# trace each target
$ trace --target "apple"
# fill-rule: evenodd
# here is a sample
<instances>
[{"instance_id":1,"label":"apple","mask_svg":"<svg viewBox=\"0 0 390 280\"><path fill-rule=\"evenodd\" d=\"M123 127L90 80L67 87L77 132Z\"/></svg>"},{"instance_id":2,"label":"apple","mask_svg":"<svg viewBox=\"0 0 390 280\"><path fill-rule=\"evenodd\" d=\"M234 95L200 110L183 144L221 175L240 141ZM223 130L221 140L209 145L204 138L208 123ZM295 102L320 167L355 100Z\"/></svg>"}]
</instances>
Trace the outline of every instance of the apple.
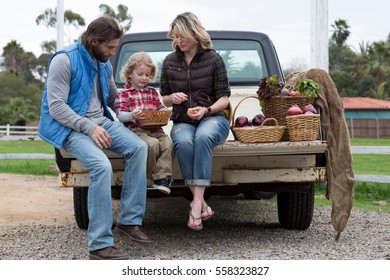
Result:
<instances>
[{"instance_id":1,"label":"apple","mask_svg":"<svg viewBox=\"0 0 390 280\"><path fill-rule=\"evenodd\" d=\"M248 126L249 122L248 118L244 116L240 116L236 118L235 123L235 127L243 127Z\"/></svg>"}]
</instances>

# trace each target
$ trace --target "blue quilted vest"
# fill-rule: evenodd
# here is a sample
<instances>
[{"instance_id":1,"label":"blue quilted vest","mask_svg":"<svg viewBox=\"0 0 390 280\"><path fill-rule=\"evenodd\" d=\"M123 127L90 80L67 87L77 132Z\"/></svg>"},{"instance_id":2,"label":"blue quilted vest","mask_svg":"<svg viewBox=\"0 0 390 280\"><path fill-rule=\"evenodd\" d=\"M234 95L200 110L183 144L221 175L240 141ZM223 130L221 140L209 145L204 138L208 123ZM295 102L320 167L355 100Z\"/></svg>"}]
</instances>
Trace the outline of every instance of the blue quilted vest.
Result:
<instances>
[{"instance_id":1,"label":"blue quilted vest","mask_svg":"<svg viewBox=\"0 0 390 280\"><path fill-rule=\"evenodd\" d=\"M109 90L109 82L112 69L111 63L108 61L104 63L98 61L98 70L95 65L90 55L80 41L62 50L55 53L52 58L59 53L66 53L70 59L71 73L70 89L67 103L75 112L81 116L85 116L89 106L94 84L94 80L97 73L99 74L100 87L102 91L102 102L106 116L113 120L108 108ZM71 132L72 129L62 125L58 122L50 115L47 96L47 81L44 87L44 91L42 100L41 113L38 134L40 138L51 144L58 149L62 147L64 142ZM48 66L48 72L50 68L50 59Z\"/></svg>"}]
</instances>

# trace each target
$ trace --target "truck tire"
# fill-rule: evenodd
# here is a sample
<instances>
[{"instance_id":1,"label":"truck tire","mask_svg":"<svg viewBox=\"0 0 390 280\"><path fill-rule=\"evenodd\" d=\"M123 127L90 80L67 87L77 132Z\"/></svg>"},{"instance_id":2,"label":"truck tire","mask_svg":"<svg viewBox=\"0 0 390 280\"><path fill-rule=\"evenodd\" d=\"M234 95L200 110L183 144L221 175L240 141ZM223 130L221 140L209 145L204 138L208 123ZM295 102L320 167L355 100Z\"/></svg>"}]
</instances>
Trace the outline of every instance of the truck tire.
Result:
<instances>
[{"instance_id":1,"label":"truck tire","mask_svg":"<svg viewBox=\"0 0 390 280\"><path fill-rule=\"evenodd\" d=\"M273 198L276 194L275 192L269 192L261 191L253 189L253 190L248 191L243 193L246 198L254 200L269 199Z\"/></svg>"},{"instance_id":2,"label":"truck tire","mask_svg":"<svg viewBox=\"0 0 390 280\"><path fill-rule=\"evenodd\" d=\"M89 220L88 213L88 187L74 187L73 190L73 195L74 209L75 219L77 224L80 229L88 229Z\"/></svg>"},{"instance_id":3,"label":"truck tire","mask_svg":"<svg viewBox=\"0 0 390 280\"><path fill-rule=\"evenodd\" d=\"M314 208L314 183L306 183L309 184L310 189L308 193L299 193L277 192L277 200L278 214L279 222L283 228L287 229L306 230L310 225L312 220Z\"/></svg>"}]
</instances>

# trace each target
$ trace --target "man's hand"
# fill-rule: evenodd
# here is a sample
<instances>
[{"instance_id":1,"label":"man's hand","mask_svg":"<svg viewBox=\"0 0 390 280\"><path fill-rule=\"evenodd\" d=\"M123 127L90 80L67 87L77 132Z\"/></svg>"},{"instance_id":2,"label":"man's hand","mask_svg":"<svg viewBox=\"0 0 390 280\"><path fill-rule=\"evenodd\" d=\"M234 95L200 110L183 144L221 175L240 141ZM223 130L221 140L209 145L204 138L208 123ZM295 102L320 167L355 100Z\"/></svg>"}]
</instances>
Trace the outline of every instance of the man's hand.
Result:
<instances>
[{"instance_id":1,"label":"man's hand","mask_svg":"<svg viewBox=\"0 0 390 280\"><path fill-rule=\"evenodd\" d=\"M112 140L110 136L106 130L100 126L96 126L96 127L93 131L90 137L91 137L94 142L101 148L105 148L106 149L110 147L112 143Z\"/></svg>"}]
</instances>

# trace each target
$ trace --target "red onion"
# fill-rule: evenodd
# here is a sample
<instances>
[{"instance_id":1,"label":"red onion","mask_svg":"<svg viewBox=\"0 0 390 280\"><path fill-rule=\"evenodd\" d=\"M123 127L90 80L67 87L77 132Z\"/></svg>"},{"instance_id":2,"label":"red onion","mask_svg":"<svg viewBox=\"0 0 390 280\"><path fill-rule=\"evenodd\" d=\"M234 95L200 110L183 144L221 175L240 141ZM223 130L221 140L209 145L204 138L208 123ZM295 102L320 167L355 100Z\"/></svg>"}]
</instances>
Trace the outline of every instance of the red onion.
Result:
<instances>
[{"instance_id":1,"label":"red onion","mask_svg":"<svg viewBox=\"0 0 390 280\"><path fill-rule=\"evenodd\" d=\"M310 111L311 112L314 114L317 114L317 111L312 104L310 104L306 105L303 109L304 114L305 113Z\"/></svg>"},{"instance_id":2,"label":"red onion","mask_svg":"<svg viewBox=\"0 0 390 280\"><path fill-rule=\"evenodd\" d=\"M303 112L299 107L297 104L295 104L293 105L289 108L287 113L289 114L287 115L294 115L303 114Z\"/></svg>"},{"instance_id":3,"label":"red onion","mask_svg":"<svg viewBox=\"0 0 390 280\"><path fill-rule=\"evenodd\" d=\"M253 117L252 121L252 125L256 126L260 126L263 122L265 120L265 116L262 114L257 114L257 115Z\"/></svg>"},{"instance_id":4,"label":"red onion","mask_svg":"<svg viewBox=\"0 0 390 280\"><path fill-rule=\"evenodd\" d=\"M243 116L240 116L236 118L235 123L235 127L244 127L249 125L249 121L247 117Z\"/></svg>"}]
</instances>

